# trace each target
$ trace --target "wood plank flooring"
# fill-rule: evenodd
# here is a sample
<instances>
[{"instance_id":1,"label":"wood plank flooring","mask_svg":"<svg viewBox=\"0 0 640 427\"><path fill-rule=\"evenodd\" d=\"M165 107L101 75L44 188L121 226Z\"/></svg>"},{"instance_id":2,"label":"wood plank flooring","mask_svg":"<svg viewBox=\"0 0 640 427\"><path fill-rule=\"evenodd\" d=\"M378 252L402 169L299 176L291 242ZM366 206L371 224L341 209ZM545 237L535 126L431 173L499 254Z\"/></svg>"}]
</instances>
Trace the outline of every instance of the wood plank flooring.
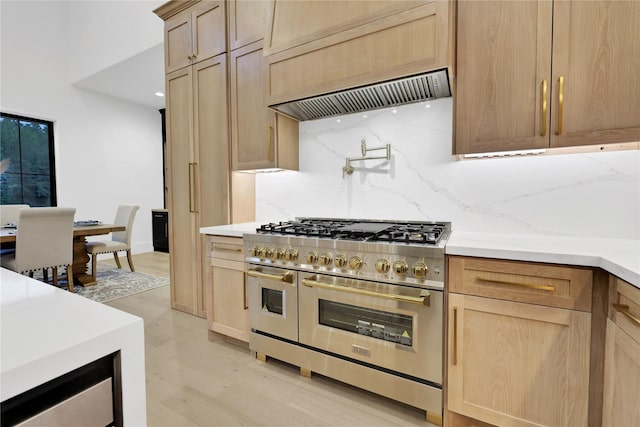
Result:
<instances>
[{"instance_id":1,"label":"wood plank flooring","mask_svg":"<svg viewBox=\"0 0 640 427\"><path fill-rule=\"evenodd\" d=\"M315 374L310 379L301 376L297 367L271 359L266 364L252 357L247 345L229 340L218 334L209 342L206 320L170 309L169 285L107 303L111 306L144 318L145 327L145 347L148 427L211 426L300 426L308 427L351 426L430 426L425 420L424 411L405 405ZM169 254L155 252L134 255L133 261L137 271L169 278ZM114 263L112 258L100 262ZM122 260L123 268L127 267L126 260Z\"/></svg>"}]
</instances>

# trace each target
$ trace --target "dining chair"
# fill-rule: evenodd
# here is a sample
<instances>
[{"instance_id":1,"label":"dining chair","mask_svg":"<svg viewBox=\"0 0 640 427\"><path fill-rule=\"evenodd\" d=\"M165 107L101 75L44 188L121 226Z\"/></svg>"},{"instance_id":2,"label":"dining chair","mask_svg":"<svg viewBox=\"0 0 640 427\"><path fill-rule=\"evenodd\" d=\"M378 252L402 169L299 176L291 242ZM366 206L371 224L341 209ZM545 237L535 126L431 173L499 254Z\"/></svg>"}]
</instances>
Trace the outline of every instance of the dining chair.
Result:
<instances>
[{"instance_id":1,"label":"dining chair","mask_svg":"<svg viewBox=\"0 0 640 427\"><path fill-rule=\"evenodd\" d=\"M27 204L6 204L4 205L0 205L0 225L3 226L16 224L18 222L19 214L20 209L27 208L31 207Z\"/></svg>"},{"instance_id":2,"label":"dining chair","mask_svg":"<svg viewBox=\"0 0 640 427\"><path fill-rule=\"evenodd\" d=\"M118 256L118 252L122 251L126 251L127 258L129 265L131 271L135 271L131 255L131 236L134 219L139 207L138 205L120 205L117 210L116 217L114 221L114 225L126 226L126 230L119 232L112 232L112 240L86 242L86 250L92 259L92 278L96 278L97 258L97 254L108 253L112 252L118 268L122 268Z\"/></svg>"},{"instance_id":3,"label":"dining chair","mask_svg":"<svg viewBox=\"0 0 640 427\"><path fill-rule=\"evenodd\" d=\"M22 274L28 273L32 277L34 271L41 270L48 272L48 268L53 270L53 285L58 287L58 267L66 267L66 276L69 291L74 292L73 279L73 222L76 208L50 207L36 207L38 208L21 209L19 213L15 253L4 255L0 260L2 266Z\"/></svg>"}]
</instances>

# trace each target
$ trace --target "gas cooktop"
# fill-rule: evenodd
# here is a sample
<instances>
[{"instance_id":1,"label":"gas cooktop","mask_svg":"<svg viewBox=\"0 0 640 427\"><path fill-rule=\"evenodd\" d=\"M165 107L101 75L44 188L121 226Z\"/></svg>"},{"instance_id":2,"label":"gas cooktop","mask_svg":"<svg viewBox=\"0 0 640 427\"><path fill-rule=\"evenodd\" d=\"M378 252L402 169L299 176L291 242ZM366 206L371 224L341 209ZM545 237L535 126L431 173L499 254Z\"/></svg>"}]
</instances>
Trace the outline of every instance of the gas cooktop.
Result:
<instances>
[{"instance_id":1,"label":"gas cooktop","mask_svg":"<svg viewBox=\"0 0 640 427\"><path fill-rule=\"evenodd\" d=\"M261 225L256 231L259 234L286 235L327 238L337 240L420 244L435 245L450 232L450 222L393 221L379 220L342 219L324 218L296 218L295 220Z\"/></svg>"}]
</instances>

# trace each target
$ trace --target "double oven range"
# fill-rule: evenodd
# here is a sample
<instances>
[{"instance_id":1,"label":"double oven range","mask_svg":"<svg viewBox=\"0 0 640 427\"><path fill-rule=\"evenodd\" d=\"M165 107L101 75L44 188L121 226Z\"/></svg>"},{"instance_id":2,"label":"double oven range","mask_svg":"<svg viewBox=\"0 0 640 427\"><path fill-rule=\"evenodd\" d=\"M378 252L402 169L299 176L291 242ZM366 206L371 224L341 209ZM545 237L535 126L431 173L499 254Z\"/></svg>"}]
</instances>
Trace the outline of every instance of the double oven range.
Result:
<instances>
[{"instance_id":1,"label":"double oven range","mask_svg":"<svg viewBox=\"0 0 640 427\"><path fill-rule=\"evenodd\" d=\"M450 223L313 218L299 218L291 221L263 225L254 233L244 234L247 266L247 285L250 325L250 347L262 361L268 356L299 366L303 375L318 373L425 410L429 421L440 425L442 418L443 339L443 300L445 265L444 247L451 230Z\"/></svg>"}]
</instances>

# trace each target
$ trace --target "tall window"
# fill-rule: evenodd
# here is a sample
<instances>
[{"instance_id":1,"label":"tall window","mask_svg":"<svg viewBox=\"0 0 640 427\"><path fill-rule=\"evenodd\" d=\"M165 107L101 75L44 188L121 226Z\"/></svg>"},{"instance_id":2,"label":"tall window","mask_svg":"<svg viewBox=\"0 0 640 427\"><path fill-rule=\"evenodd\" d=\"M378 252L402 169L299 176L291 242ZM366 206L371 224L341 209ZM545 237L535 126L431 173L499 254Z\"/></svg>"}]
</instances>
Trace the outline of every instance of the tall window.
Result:
<instances>
[{"instance_id":1,"label":"tall window","mask_svg":"<svg viewBox=\"0 0 640 427\"><path fill-rule=\"evenodd\" d=\"M0 113L0 204L27 204L33 207L50 206L56 206L57 202L56 197L54 153L53 122L8 114Z\"/></svg>"}]
</instances>

